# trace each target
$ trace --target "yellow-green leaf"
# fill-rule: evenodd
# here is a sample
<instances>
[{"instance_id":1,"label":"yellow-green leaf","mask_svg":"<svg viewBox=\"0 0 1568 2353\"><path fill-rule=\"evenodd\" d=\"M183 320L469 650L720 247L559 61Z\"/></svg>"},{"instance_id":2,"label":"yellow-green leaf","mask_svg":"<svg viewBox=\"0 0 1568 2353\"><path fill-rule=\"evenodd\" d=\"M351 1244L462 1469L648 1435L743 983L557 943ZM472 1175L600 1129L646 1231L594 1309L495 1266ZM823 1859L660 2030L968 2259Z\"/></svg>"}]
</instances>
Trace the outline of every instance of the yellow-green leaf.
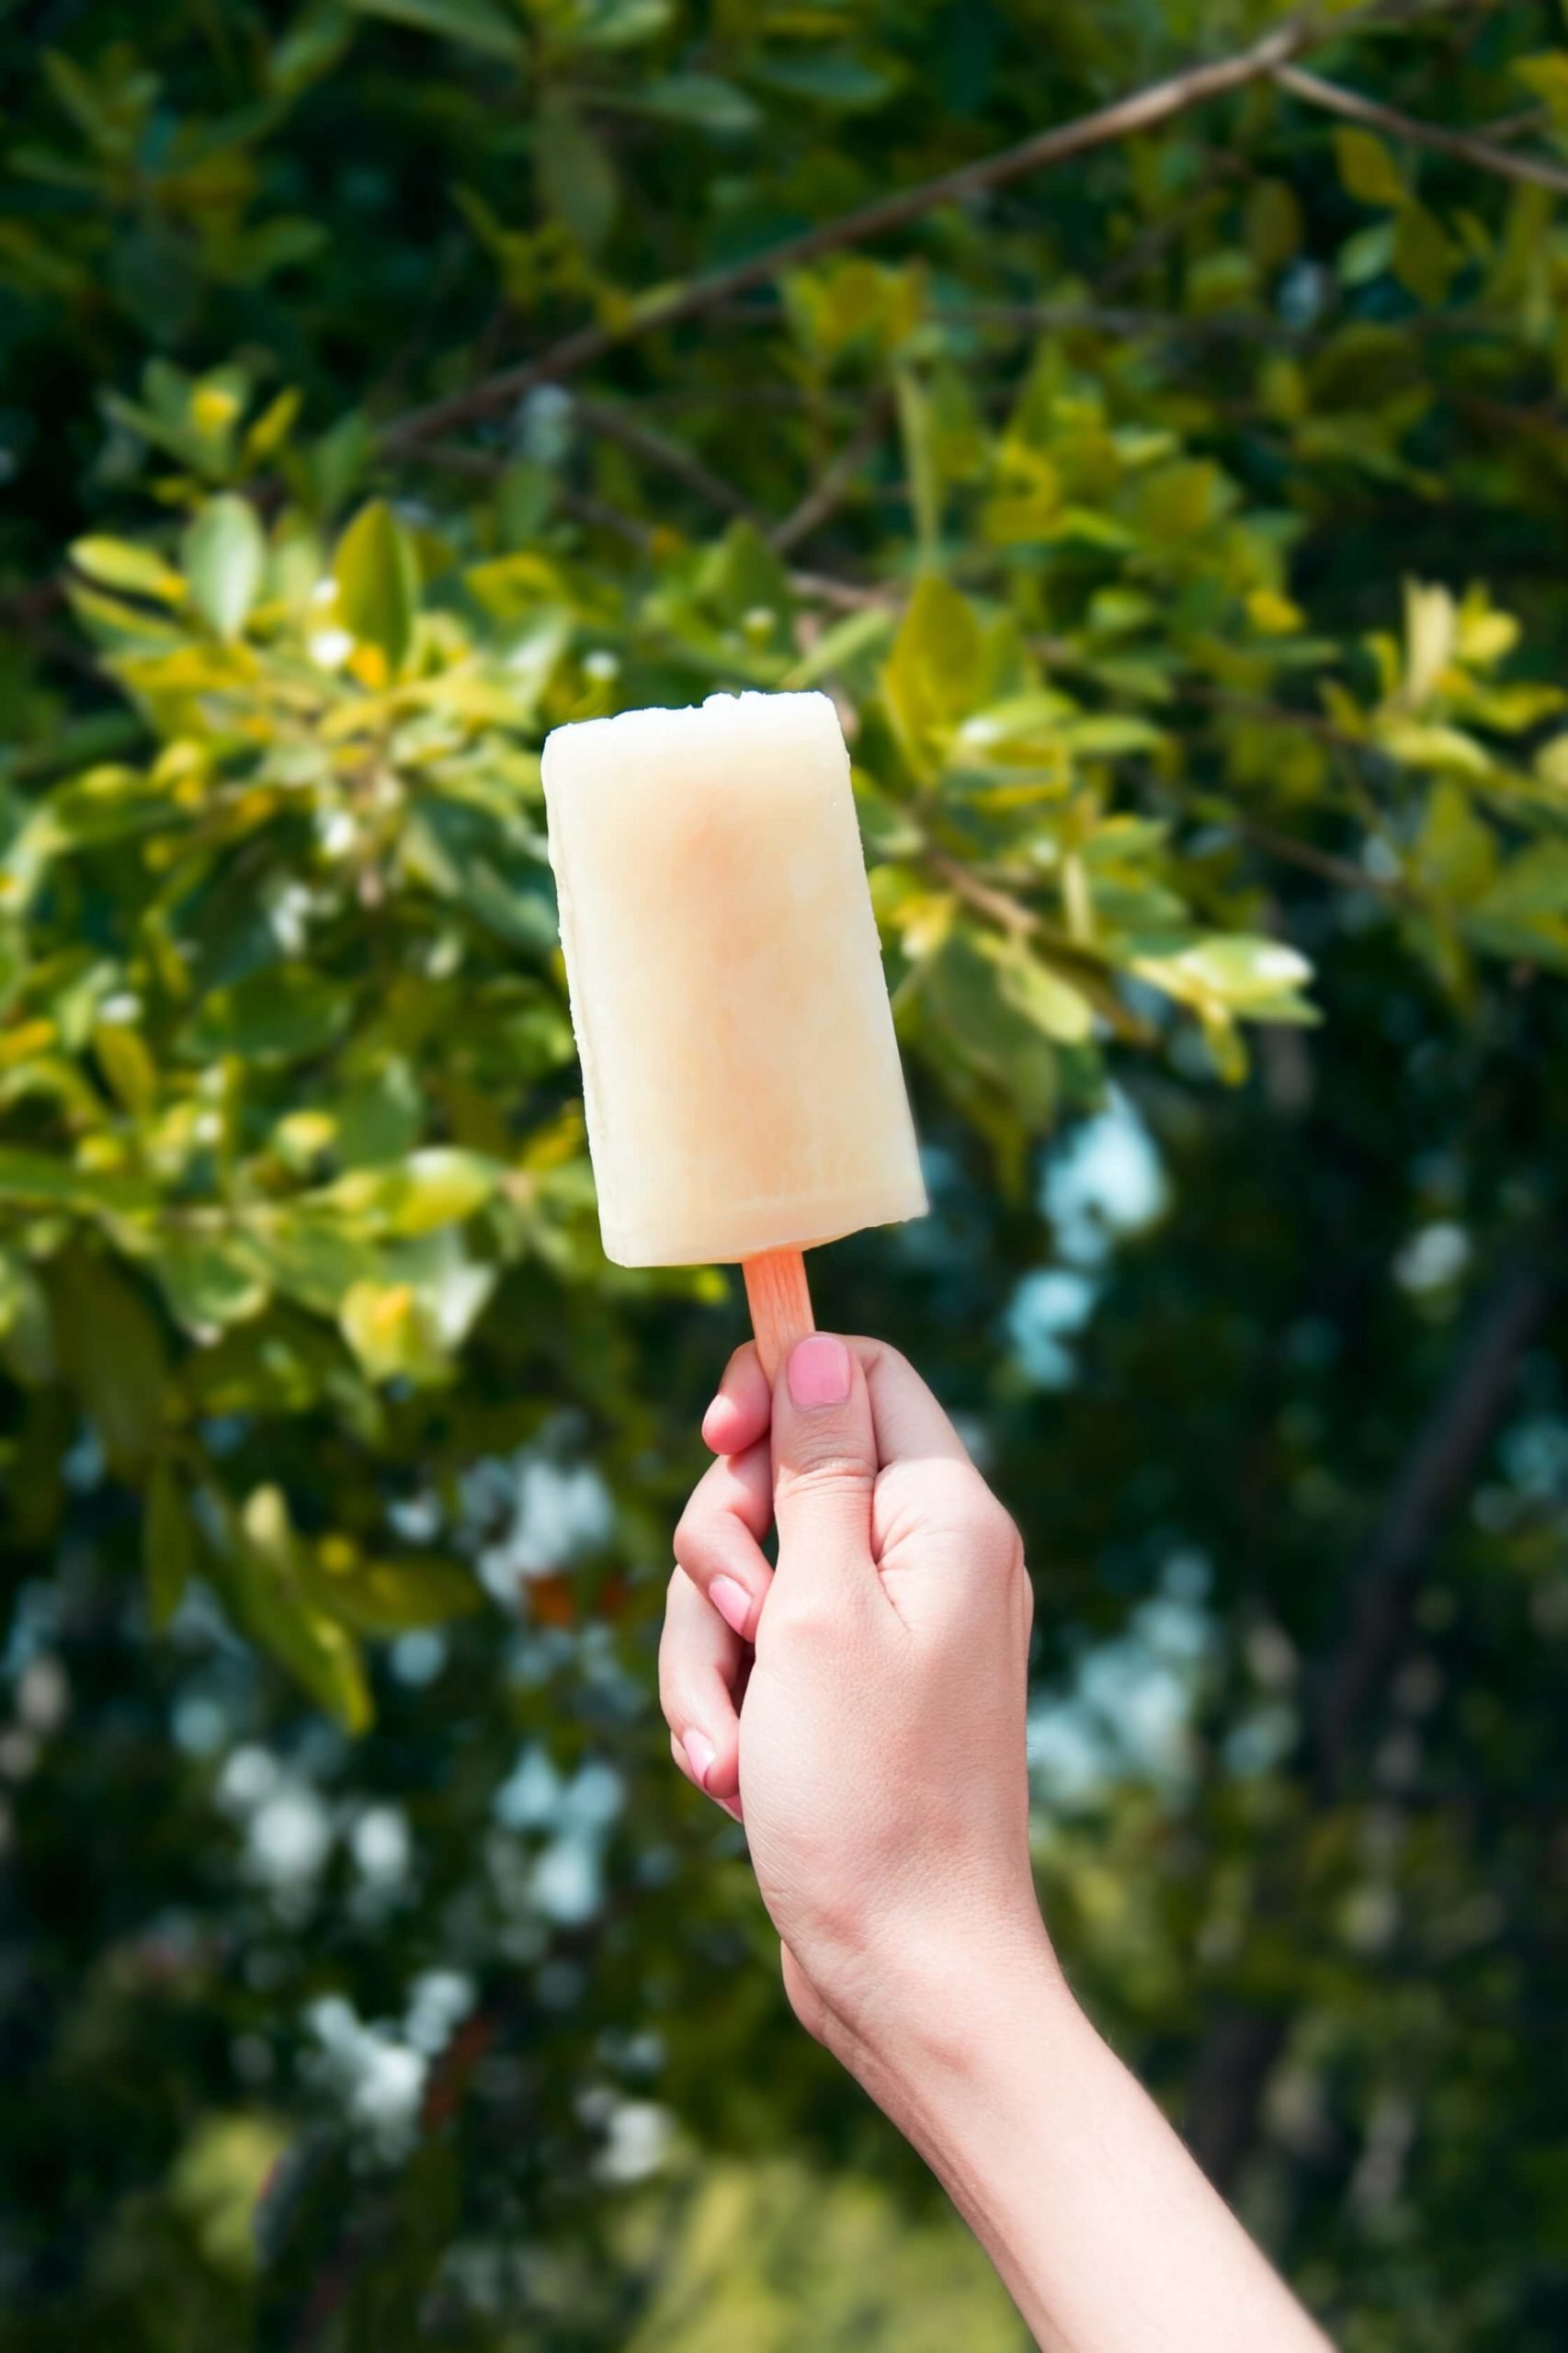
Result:
<instances>
[{"instance_id":1,"label":"yellow-green leaf","mask_svg":"<svg viewBox=\"0 0 1568 2353\"><path fill-rule=\"evenodd\" d=\"M1397 218L1392 265L1398 278L1420 301L1434 305L1444 301L1460 256L1440 222L1427 208L1413 200L1403 207Z\"/></svg>"},{"instance_id":2,"label":"yellow-green leaf","mask_svg":"<svg viewBox=\"0 0 1568 2353\"><path fill-rule=\"evenodd\" d=\"M1456 782L1445 779L1434 789L1417 846L1417 861L1424 879L1437 891L1462 904L1478 899L1491 887L1497 867L1497 843L1492 829L1476 814L1470 795Z\"/></svg>"},{"instance_id":3,"label":"yellow-green leaf","mask_svg":"<svg viewBox=\"0 0 1568 2353\"><path fill-rule=\"evenodd\" d=\"M78 570L103 585L128 594L149 597L165 604L178 603L186 591L183 576L153 549L106 536L87 536L74 541L68 551L72 562Z\"/></svg>"},{"instance_id":4,"label":"yellow-green leaf","mask_svg":"<svg viewBox=\"0 0 1568 2353\"><path fill-rule=\"evenodd\" d=\"M154 1466L143 1506L142 1540L143 1563L153 1623L156 1631L164 1631L175 1614L189 1579L195 1558L195 1536L187 1504L173 1467L162 1458Z\"/></svg>"},{"instance_id":5,"label":"yellow-green leaf","mask_svg":"<svg viewBox=\"0 0 1568 2353\"><path fill-rule=\"evenodd\" d=\"M1341 180L1347 192L1360 202L1371 205L1400 206L1404 201L1405 188L1400 170L1385 143L1372 132L1359 128L1340 125L1334 132L1335 153Z\"/></svg>"},{"instance_id":6,"label":"yellow-green leaf","mask_svg":"<svg viewBox=\"0 0 1568 2353\"><path fill-rule=\"evenodd\" d=\"M124 1108L137 1119L145 1118L156 1105L158 1074L143 1040L138 1030L120 1023L100 1021L94 1031L94 1047L100 1067Z\"/></svg>"},{"instance_id":7,"label":"yellow-green leaf","mask_svg":"<svg viewBox=\"0 0 1568 2353\"><path fill-rule=\"evenodd\" d=\"M934 574L926 574L918 581L892 648L881 681L889 710L912 757L920 766L929 757L931 733L954 726L981 699L984 683L984 644L979 620L962 595Z\"/></svg>"},{"instance_id":8,"label":"yellow-green leaf","mask_svg":"<svg viewBox=\"0 0 1568 2353\"><path fill-rule=\"evenodd\" d=\"M586 253L597 253L614 222L618 201L617 179L607 151L567 97L552 91L542 102L536 122L535 167L540 202L546 211L567 227Z\"/></svg>"},{"instance_id":9,"label":"yellow-green leaf","mask_svg":"<svg viewBox=\"0 0 1568 2353\"><path fill-rule=\"evenodd\" d=\"M222 638L233 639L241 633L261 584L266 563L266 543L256 512L245 499L225 493L207 502L187 529L182 545L182 558L194 607Z\"/></svg>"},{"instance_id":10,"label":"yellow-green leaf","mask_svg":"<svg viewBox=\"0 0 1568 2353\"><path fill-rule=\"evenodd\" d=\"M471 1571L455 1562L435 1556L412 1556L402 1559L366 1559L344 1538L327 1538L317 1547L310 1574L311 1592L320 1608L357 1631L370 1635L391 1636L411 1629L439 1624L475 1611L483 1604L483 1590Z\"/></svg>"},{"instance_id":11,"label":"yellow-green leaf","mask_svg":"<svg viewBox=\"0 0 1568 2353\"><path fill-rule=\"evenodd\" d=\"M378 499L364 508L345 533L337 548L334 568L338 591L337 612L343 627L362 644L379 648L393 676L400 669L411 641L418 602L418 567L412 542L387 504Z\"/></svg>"}]
</instances>

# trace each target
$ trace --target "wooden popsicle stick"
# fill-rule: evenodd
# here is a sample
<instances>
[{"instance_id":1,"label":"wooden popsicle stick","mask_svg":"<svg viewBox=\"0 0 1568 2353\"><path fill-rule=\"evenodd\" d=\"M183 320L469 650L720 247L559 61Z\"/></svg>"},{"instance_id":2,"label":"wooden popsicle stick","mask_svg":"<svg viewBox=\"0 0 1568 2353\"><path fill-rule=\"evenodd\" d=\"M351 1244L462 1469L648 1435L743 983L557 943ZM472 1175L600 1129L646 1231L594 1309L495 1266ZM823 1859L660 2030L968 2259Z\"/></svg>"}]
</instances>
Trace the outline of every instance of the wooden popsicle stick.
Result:
<instances>
[{"instance_id":1,"label":"wooden popsicle stick","mask_svg":"<svg viewBox=\"0 0 1568 2353\"><path fill-rule=\"evenodd\" d=\"M802 1254L797 1249L781 1249L749 1257L742 1262L749 1309L761 1365L770 1383L796 1342L816 1330Z\"/></svg>"}]
</instances>

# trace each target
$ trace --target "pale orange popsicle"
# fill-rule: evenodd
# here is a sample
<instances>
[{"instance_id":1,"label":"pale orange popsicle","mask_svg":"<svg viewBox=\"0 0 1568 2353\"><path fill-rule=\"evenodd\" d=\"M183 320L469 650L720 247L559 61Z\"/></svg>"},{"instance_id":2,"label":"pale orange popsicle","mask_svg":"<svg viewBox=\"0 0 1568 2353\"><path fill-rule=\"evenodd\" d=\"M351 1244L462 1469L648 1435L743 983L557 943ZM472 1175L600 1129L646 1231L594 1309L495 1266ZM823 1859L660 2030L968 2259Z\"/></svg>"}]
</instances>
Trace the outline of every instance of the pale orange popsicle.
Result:
<instances>
[{"instance_id":1,"label":"pale orange popsicle","mask_svg":"<svg viewBox=\"0 0 1568 2353\"><path fill-rule=\"evenodd\" d=\"M606 1253L627 1267L756 1259L925 1212L927 1203L894 1035L852 798L847 752L833 702L820 693L714 695L699 708L640 710L555 729L544 745L543 776L573 1017L583 1063L589 1138Z\"/></svg>"}]
</instances>

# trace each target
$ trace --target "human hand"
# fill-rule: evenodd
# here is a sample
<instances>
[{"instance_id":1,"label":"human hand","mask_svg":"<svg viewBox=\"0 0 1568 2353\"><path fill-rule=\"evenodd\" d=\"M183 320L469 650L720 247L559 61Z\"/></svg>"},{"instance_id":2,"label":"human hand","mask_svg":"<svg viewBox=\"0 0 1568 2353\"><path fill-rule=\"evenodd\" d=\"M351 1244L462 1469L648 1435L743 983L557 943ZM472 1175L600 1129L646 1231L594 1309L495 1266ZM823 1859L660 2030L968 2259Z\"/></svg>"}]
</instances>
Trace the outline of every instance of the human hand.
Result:
<instances>
[{"instance_id":1,"label":"human hand","mask_svg":"<svg viewBox=\"0 0 1568 2353\"><path fill-rule=\"evenodd\" d=\"M942 2009L944 1982L970 1986L1050 1959L1030 1876L1025 1754L1026 1674L1032 1602L1017 1528L978 1474L948 1416L908 1362L880 1342L822 1335L799 1343L771 1392L749 1344L733 1358L703 1427L719 1458L698 1486L679 1524L661 1657L661 1692L676 1764L698 1787L744 1818L760 1891L782 1941L787 1990L801 2022L863 2075L916 2011L925 2025ZM777 1514L779 1563L771 1571L759 1544Z\"/></svg>"},{"instance_id":2,"label":"human hand","mask_svg":"<svg viewBox=\"0 0 1568 2353\"><path fill-rule=\"evenodd\" d=\"M1031 1608L1018 1537L928 1390L904 1360L877 1342L821 1335L799 1343L771 1392L749 1346L733 1358L703 1428L718 1456L680 1520L661 1657L661 1692L676 1762L692 1781L744 1818L761 1893L782 1941L786 1986L801 2020L845 2062L929 2162L978 2234L1045 2353L1329 2353L1325 2340L1290 2297L1148 2099L1069 1997L1037 1909L1029 1865L1025 1748L1026 1670ZM771 1572L759 1545L777 1512L779 1564Z\"/></svg>"}]
</instances>

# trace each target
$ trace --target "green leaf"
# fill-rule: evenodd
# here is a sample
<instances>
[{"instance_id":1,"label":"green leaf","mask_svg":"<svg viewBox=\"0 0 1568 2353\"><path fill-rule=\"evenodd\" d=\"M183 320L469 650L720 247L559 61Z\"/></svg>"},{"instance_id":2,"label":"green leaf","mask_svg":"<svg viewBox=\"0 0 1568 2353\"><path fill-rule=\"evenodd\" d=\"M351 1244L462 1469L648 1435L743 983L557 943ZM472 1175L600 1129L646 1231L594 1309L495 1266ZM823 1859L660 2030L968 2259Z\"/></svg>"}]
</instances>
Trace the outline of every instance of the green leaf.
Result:
<instances>
[{"instance_id":1,"label":"green leaf","mask_svg":"<svg viewBox=\"0 0 1568 2353\"><path fill-rule=\"evenodd\" d=\"M195 1336L207 1339L221 1329L250 1320L267 1304L269 1289L259 1260L240 1239L176 1233L161 1237L151 1265L176 1318Z\"/></svg>"},{"instance_id":2,"label":"green leaf","mask_svg":"<svg viewBox=\"0 0 1568 2353\"><path fill-rule=\"evenodd\" d=\"M78 1248L54 1262L48 1283L60 1361L96 1427L110 1463L119 1472L133 1471L153 1452L162 1430L167 1366L163 1336L154 1318L140 1296L107 1259Z\"/></svg>"},{"instance_id":3,"label":"green leaf","mask_svg":"<svg viewBox=\"0 0 1568 2353\"><path fill-rule=\"evenodd\" d=\"M881 645L893 631L894 618L890 608L878 607L849 614L824 630L780 682L786 689L801 690L837 672L847 670L868 652Z\"/></svg>"},{"instance_id":4,"label":"green leaf","mask_svg":"<svg viewBox=\"0 0 1568 2353\"><path fill-rule=\"evenodd\" d=\"M94 1049L100 1066L123 1108L136 1119L145 1119L155 1107L158 1089L156 1070L140 1032L125 1024L99 1021L94 1031Z\"/></svg>"},{"instance_id":5,"label":"green leaf","mask_svg":"<svg viewBox=\"0 0 1568 2353\"><path fill-rule=\"evenodd\" d=\"M403 1164L384 1169L364 1169L345 1176L317 1199L333 1202L347 1214L373 1221L379 1229L409 1239L465 1220L493 1198L501 1173L495 1163L476 1154L448 1147L434 1147L412 1154Z\"/></svg>"},{"instance_id":6,"label":"green leaf","mask_svg":"<svg viewBox=\"0 0 1568 2353\"><path fill-rule=\"evenodd\" d=\"M337 611L343 626L362 644L379 648L392 676L399 673L412 639L419 595L418 565L412 542L385 501L376 500L360 511L339 542L333 569L338 590Z\"/></svg>"},{"instance_id":7,"label":"green leaf","mask_svg":"<svg viewBox=\"0 0 1568 2353\"><path fill-rule=\"evenodd\" d=\"M940 526L941 483L937 466L930 404L923 384L911 367L899 367L895 373L897 408L905 471L922 563L930 567L935 562Z\"/></svg>"},{"instance_id":8,"label":"green leaf","mask_svg":"<svg viewBox=\"0 0 1568 2353\"><path fill-rule=\"evenodd\" d=\"M926 574L918 581L892 648L882 678L882 691L900 733L917 766L925 766L935 749L932 739L955 726L983 697L985 671L985 648L982 629L973 609L958 591L934 574Z\"/></svg>"},{"instance_id":9,"label":"green leaf","mask_svg":"<svg viewBox=\"0 0 1568 2353\"><path fill-rule=\"evenodd\" d=\"M1248 196L1245 215L1245 232L1248 252L1255 266L1260 272L1270 273L1293 257L1302 243L1303 224L1301 204L1288 180L1267 176L1256 182Z\"/></svg>"},{"instance_id":10,"label":"green leaf","mask_svg":"<svg viewBox=\"0 0 1568 2353\"><path fill-rule=\"evenodd\" d=\"M354 12L437 35L485 55L521 63L527 51L519 28L494 0L347 0Z\"/></svg>"},{"instance_id":11,"label":"green leaf","mask_svg":"<svg viewBox=\"0 0 1568 2353\"><path fill-rule=\"evenodd\" d=\"M288 967L259 972L230 990L213 992L181 1035L181 1048L187 1056L205 1061L227 1054L268 1061L299 1059L322 1051L347 1028L355 1014L352 1001L335 979Z\"/></svg>"},{"instance_id":12,"label":"green leaf","mask_svg":"<svg viewBox=\"0 0 1568 2353\"><path fill-rule=\"evenodd\" d=\"M957 926L922 969L922 993L965 1063L989 1080L1008 1100L1026 1127L1039 1131L1050 1124L1056 1099L1056 1056L1049 1031L1038 1017L1042 1001L1037 996L1026 1006L1019 1005L1016 975L1004 970L1006 956L967 926Z\"/></svg>"},{"instance_id":13,"label":"green leaf","mask_svg":"<svg viewBox=\"0 0 1568 2353\"><path fill-rule=\"evenodd\" d=\"M854 779L856 809L868 863L909 858L920 852L925 840L920 828L906 811L858 775Z\"/></svg>"},{"instance_id":14,"label":"green leaf","mask_svg":"<svg viewBox=\"0 0 1568 2353\"><path fill-rule=\"evenodd\" d=\"M892 75L872 67L848 51L823 51L791 55L777 55L756 63L751 68L752 78L795 99L803 99L835 110L862 111L882 105L897 86Z\"/></svg>"},{"instance_id":15,"label":"green leaf","mask_svg":"<svg viewBox=\"0 0 1568 2353\"><path fill-rule=\"evenodd\" d=\"M1516 76L1546 103L1555 124L1568 128L1568 53L1553 50L1514 60L1512 69Z\"/></svg>"},{"instance_id":16,"label":"green leaf","mask_svg":"<svg viewBox=\"0 0 1568 2353\"><path fill-rule=\"evenodd\" d=\"M182 559L194 606L222 639L233 640L241 634L260 586L266 567L266 541L255 510L245 499L227 492L207 502L187 529L182 543Z\"/></svg>"},{"instance_id":17,"label":"green leaf","mask_svg":"<svg viewBox=\"0 0 1568 2353\"><path fill-rule=\"evenodd\" d=\"M1377 722L1375 732L1376 745L1391 758L1405 766L1487 779L1493 774L1494 763L1484 745L1462 731L1453 727L1393 720Z\"/></svg>"},{"instance_id":18,"label":"green leaf","mask_svg":"<svg viewBox=\"0 0 1568 2353\"><path fill-rule=\"evenodd\" d=\"M572 29L574 39L588 48L618 51L654 38L667 28L672 15L672 0L577 0Z\"/></svg>"},{"instance_id":19,"label":"green leaf","mask_svg":"<svg viewBox=\"0 0 1568 2353\"><path fill-rule=\"evenodd\" d=\"M731 524L721 541L705 555L698 576L698 593L705 603L724 619L740 624L752 616L766 612L781 625L793 611L794 600L786 569L776 551L753 523L743 518Z\"/></svg>"},{"instance_id":20,"label":"green leaf","mask_svg":"<svg viewBox=\"0 0 1568 2353\"><path fill-rule=\"evenodd\" d=\"M186 1590L195 1562L196 1538L187 1503L175 1471L165 1458L160 1458L153 1468L143 1505L142 1554L153 1626L160 1633L167 1628Z\"/></svg>"},{"instance_id":21,"label":"green leaf","mask_svg":"<svg viewBox=\"0 0 1568 2353\"><path fill-rule=\"evenodd\" d=\"M438 1377L445 1362L430 1318L411 1284L368 1280L355 1283L343 1299L339 1315L341 1331L369 1378L376 1382L404 1378L415 1382Z\"/></svg>"},{"instance_id":22,"label":"green leaf","mask_svg":"<svg viewBox=\"0 0 1568 2353\"><path fill-rule=\"evenodd\" d=\"M401 1559L366 1559L342 1539L328 1539L317 1547L308 1583L312 1596L320 1609L359 1633L389 1637L409 1630L444 1623L479 1610L485 1597L472 1572L459 1563L436 1556L413 1556Z\"/></svg>"},{"instance_id":23,"label":"green leaf","mask_svg":"<svg viewBox=\"0 0 1568 2353\"><path fill-rule=\"evenodd\" d=\"M1233 1017L1290 1023L1312 1023L1318 1016L1298 993L1312 979L1312 966L1294 949L1267 937L1219 935L1204 938L1171 954L1137 956L1131 967L1135 975L1198 1011L1224 1076L1235 1079L1244 1071L1244 1051L1232 1034Z\"/></svg>"},{"instance_id":24,"label":"green leaf","mask_svg":"<svg viewBox=\"0 0 1568 2353\"><path fill-rule=\"evenodd\" d=\"M333 1109L334 1147L342 1166L353 1168L378 1166L399 1162L415 1147L425 1107L418 1086L407 1061L394 1056L378 1070L356 1083Z\"/></svg>"},{"instance_id":25,"label":"green leaf","mask_svg":"<svg viewBox=\"0 0 1568 2353\"><path fill-rule=\"evenodd\" d=\"M1079 1045L1091 1038L1094 1023L1094 1009L1087 997L1069 981L1020 947L999 947L993 951L1005 999L1055 1042Z\"/></svg>"},{"instance_id":26,"label":"green leaf","mask_svg":"<svg viewBox=\"0 0 1568 2353\"><path fill-rule=\"evenodd\" d=\"M1497 844L1493 831L1475 813L1470 795L1457 783L1448 779L1434 788L1416 849L1417 863L1424 879L1438 892L1463 905L1480 898L1489 890L1497 870Z\"/></svg>"},{"instance_id":27,"label":"green leaf","mask_svg":"<svg viewBox=\"0 0 1568 2353\"><path fill-rule=\"evenodd\" d=\"M613 104L617 110L648 115L688 125L716 137L742 136L756 129L762 119L761 110L743 89L720 76L700 73L676 73L660 76L631 91L595 91L593 103L601 107Z\"/></svg>"},{"instance_id":28,"label":"green leaf","mask_svg":"<svg viewBox=\"0 0 1568 2353\"><path fill-rule=\"evenodd\" d=\"M25 1258L12 1253L0 1251L0 1358L14 1379L24 1386L40 1386L55 1370L54 1341L48 1302L41 1284Z\"/></svg>"},{"instance_id":29,"label":"green leaf","mask_svg":"<svg viewBox=\"0 0 1568 2353\"><path fill-rule=\"evenodd\" d=\"M1410 292L1426 304L1438 304L1445 299L1460 256L1435 215L1425 206L1413 201L1404 205L1398 216L1392 256L1394 273Z\"/></svg>"},{"instance_id":30,"label":"green leaf","mask_svg":"<svg viewBox=\"0 0 1568 2353\"><path fill-rule=\"evenodd\" d=\"M1169 740L1162 730L1131 713L1096 713L1066 721L1061 733L1073 753L1085 757L1113 757L1161 750Z\"/></svg>"},{"instance_id":31,"label":"green leaf","mask_svg":"<svg viewBox=\"0 0 1568 2353\"><path fill-rule=\"evenodd\" d=\"M154 1209L157 1197L143 1180L108 1171L82 1169L45 1153L20 1148L0 1147L0 1200L116 1215L131 1215Z\"/></svg>"},{"instance_id":32,"label":"green leaf","mask_svg":"<svg viewBox=\"0 0 1568 2353\"><path fill-rule=\"evenodd\" d=\"M77 569L103 585L124 593L147 597L165 604L177 604L184 596L186 585L180 574L153 549L108 537L90 536L73 541L67 552Z\"/></svg>"},{"instance_id":33,"label":"green leaf","mask_svg":"<svg viewBox=\"0 0 1568 2353\"><path fill-rule=\"evenodd\" d=\"M1535 773L1541 782L1552 790L1568 792L1568 730L1551 738L1538 752L1534 764Z\"/></svg>"},{"instance_id":34,"label":"green leaf","mask_svg":"<svg viewBox=\"0 0 1568 2353\"><path fill-rule=\"evenodd\" d=\"M1360 202L1370 205L1403 206L1405 196L1404 181L1388 147L1375 134L1359 128L1337 126L1334 132L1335 153L1341 180L1347 192Z\"/></svg>"},{"instance_id":35,"label":"green leaf","mask_svg":"<svg viewBox=\"0 0 1568 2353\"><path fill-rule=\"evenodd\" d=\"M369 1695L358 1648L342 1625L318 1608L306 1586L300 1549L281 1490L269 1484L253 1491L240 1515L227 1514L229 1590L243 1624L346 1731L355 1734L368 1727L371 1715Z\"/></svg>"},{"instance_id":36,"label":"green leaf","mask_svg":"<svg viewBox=\"0 0 1568 2353\"><path fill-rule=\"evenodd\" d=\"M618 204L617 178L604 145L585 124L574 104L559 92L551 92L541 104L536 124L535 167L540 202L547 212L564 224L589 256L597 253L613 225Z\"/></svg>"},{"instance_id":37,"label":"green leaf","mask_svg":"<svg viewBox=\"0 0 1568 2353\"><path fill-rule=\"evenodd\" d=\"M1517 854L1498 875L1477 911L1488 915L1516 917L1540 915L1568 915L1568 842L1548 841L1535 844Z\"/></svg>"}]
</instances>

